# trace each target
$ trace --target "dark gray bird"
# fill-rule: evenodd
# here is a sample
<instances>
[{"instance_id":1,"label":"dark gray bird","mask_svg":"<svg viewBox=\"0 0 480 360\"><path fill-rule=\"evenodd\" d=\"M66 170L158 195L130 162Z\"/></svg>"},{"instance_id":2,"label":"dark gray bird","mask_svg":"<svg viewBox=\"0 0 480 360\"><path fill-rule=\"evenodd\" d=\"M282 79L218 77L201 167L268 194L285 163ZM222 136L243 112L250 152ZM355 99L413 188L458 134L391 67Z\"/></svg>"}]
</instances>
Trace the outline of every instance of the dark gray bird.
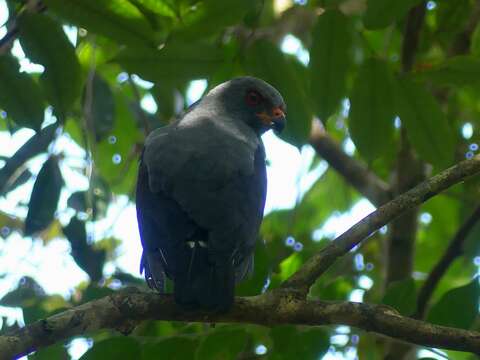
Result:
<instances>
[{"instance_id":1,"label":"dark gray bird","mask_svg":"<svg viewBox=\"0 0 480 360\"><path fill-rule=\"evenodd\" d=\"M280 132L285 125L285 104L279 92L263 80L251 77L241 77L220 84L187 110L183 117L170 125L157 129L148 136L140 163L136 193L137 215L143 250L141 268L150 287L164 293L165 275L173 280L175 301L186 308L216 311L227 311L233 303L235 285L253 270L253 254L256 240L263 215L266 193L266 177L265 150L260 136L270 128Z\"/></svg>"}]
</instances>

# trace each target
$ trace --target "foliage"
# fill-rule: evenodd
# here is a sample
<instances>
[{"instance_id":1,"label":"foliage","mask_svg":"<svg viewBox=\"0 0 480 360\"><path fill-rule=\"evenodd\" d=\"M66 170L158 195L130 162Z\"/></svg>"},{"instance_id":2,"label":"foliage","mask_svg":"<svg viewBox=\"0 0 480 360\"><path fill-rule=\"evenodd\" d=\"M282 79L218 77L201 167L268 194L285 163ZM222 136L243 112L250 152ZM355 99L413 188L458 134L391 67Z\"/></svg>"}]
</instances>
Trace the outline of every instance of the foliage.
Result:
<instances>
[{"instance_id":1,"label":"foliage","mask_svg":"<svg viewBox=\"0 0 480 360\"><path fill-rule=\"evenodd\" d=\"M24 127L36 132L15 154L0 159L0 195L6 197L16 189L34 184L30 198L10 208L25 209L26 218L0 212L0 235L5 243L13 233L44 240L45 247L51 238L61 238L69 244L74 262L89 276L89 281L78 285L70 298L45 293L33 279L25 278L0 301L1 305L22 308L26 323L89 300L107 295L120 286L146 286L136 275L104 270L107 263L117 257L118 240L106 235L103 239L93 238L90 229L107 217L109 206L122 195L133 201L137 161L147 131L172 121L187 106L187 89L192 80L207 79L209 88L231 77L249 74L264 78L281 90L288 107L288 125L282 139L300 149L308 145L312 119L321 120L328 134L350 152L352 158L396 190L397 167L406 142L413 158L430 175L478 152L480 117L480 33L478 1L468 0L419 1L345 0L276 1L272 0L43 0L44 9L19 0L8 0L9 22L27 58L44 67L41 73L21 70L21 63L4 39L0 48L0 130L13 136ZM257 326L186 324L148 321L138 326L131 338L109 333L88 334L94 345L81 359L131 358L218 359L255 358L284 359L318 359L328 351L358 351L359 358L370 358L384 349L371 336L352 329L287 326L267 328ZM389 262L385 250L392 226L374 235L339 262L313 286L308 296L324 300L347 300L362 293L366 300L391 306L406 316L415 314L417 296L429 272L443 254L450 239L478 203L479 179L470 179L421 207L413 229L404 229L415 241L412 273L387 284L384 275ZM276 210L266 215L255 257L255 274L238 288L237 295L250 296L277 286L331 239L324 226L353 208L362 197L348 179L315 159L310 170L326 169L292 209ZM478 281L474 279L479 261L478 228L472 230L467 245L439 283L426 318L434 323L465 328L478 328ZM427 6L417 50L405 50L407 19L415 6ZM286 35L296 37L309 55L309 62L280 50ZM63 153L59 144L67 137L85 151L80 167ZM65 167L89 180L86 189L70 189L65 185ZM32 358L68 358L61 344L37 352ZM410 70L402 62L406 51L414 51L416 61ZM152 114L140 105L143 99L152 98L156 106ZM44 161L40 169L33 169L30 160ZM348 340L336 343L334 335L343 335ZM22 275L15 269L9 269L8 274Z\"/></svg>"}]
</instances>

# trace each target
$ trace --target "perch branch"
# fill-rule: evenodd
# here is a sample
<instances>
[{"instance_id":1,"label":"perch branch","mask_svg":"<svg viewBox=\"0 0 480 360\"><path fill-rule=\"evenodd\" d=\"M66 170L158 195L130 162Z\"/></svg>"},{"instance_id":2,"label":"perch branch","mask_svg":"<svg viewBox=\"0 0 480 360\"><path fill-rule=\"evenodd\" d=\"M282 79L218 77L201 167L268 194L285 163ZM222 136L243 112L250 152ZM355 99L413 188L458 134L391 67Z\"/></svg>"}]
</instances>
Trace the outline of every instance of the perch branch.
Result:
<instances>
[{"instance_id":1,"label":"perch branch","mask_svg":"<svg viewBox=\"0 0 480 360\"><path fill-rule=\"evenodd\" d=\"M319 252L306 261L304 265L295 273L290 278L286 280L282 286L286 288L295 288L300 290L305 293L316 280L323 273L340 257L344 255L363 240L382 227L406 211L412 209L453 185L460 182L466 178L480 172L480 155L473 158L459 163L445 170L433 177L421 183L412 189L392 200L367 216L333 241Z\"/></svg>"},{"instance_id":2,"label":"perch branch","mask_svg":"<svg viewBox=\"0 0 480 360\"><path fill-rule=\"evenodd\" d=\"M22 356L39 349L72 337L86 334L103 329L118 330L125 334L131 332L139 322L149 319L173 321L247 323L270 326L278 324L325 325L342 324L425 346L480 353L480 333L435 325L399 315L396 311L386 306L362 303L310 301L300 299L290 290L277 290L259 296L246 298L236 298L234 308L227 314L210 314L202 312L185 312L175 304L171 296L136 290L130 288L100 299L92 301L38 321L0 337L0 359L7 359Z\"/></svg>"}]
</instances>

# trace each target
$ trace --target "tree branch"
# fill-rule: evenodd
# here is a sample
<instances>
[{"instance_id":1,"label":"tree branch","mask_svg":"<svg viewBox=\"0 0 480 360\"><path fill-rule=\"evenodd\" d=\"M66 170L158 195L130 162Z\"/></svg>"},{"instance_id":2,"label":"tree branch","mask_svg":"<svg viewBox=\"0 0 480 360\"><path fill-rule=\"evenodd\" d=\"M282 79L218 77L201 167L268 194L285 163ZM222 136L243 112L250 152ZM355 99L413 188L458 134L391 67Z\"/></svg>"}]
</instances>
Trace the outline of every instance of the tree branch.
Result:
<instances>
[{"instance_id":1,"label":"tree branch","mask_svg":"<svg viewBox=\"0 0 480 360\"><path fill-rule=\"evenodd\" d=\"M341 148L337 142L328 135L319 122L315 122L312 128L312 132L310 136L310 143L318 155L327 161L331 167L335 169L340 175L344 177L347 182L376 206L381 206L391 199L391 196L388 184L376 176L373 172L369 171L365 165L345 153Z\"/></svg>"},{"instance_id":2,"label":"tree branch","mask_svg":"<svg viewBox=\"0 0 480 360\"><path fill-rule=\"evenodd\" d=\"M463 224L456 233L450 242L446 251L430 273L419 292L417 300L417 308L415 316L417 318L423 318L428 303L437 285L454 260L463 254L463 246L468 236L480 219L480 206L478 206L470 216Z\"/></svg>"},{"instance_id":3,"label":"tree branch","mask_svg":"<svg viewBox=\"0 0 480 360\"><path fill-rule=\"evenodd\" d=\"M203 312L185 312L175 304L172 296L128 289L100 299L92 301L39 321L0 337L1 359L8 359L24 355L41 348L72 337L89 333L102 329L114 329L126 333L132 331L135 325L144 320L152 320L245 323L271 326L278 324L325 325L342 324L425 346L480 353L480 333L434 325L400 315L393 309L386 306L349 302L337 302L309 301L300 299L288 290L278 290L255 297L237 298L232 311L226 314L211 314Z\"/></svg>"},{"instance_id":4,"label":"tree branch","mask_svg":"<svg viewBox=\"0 0 480 360\"><path fill-rule=\"evenodd\" d=\"M468 177L480 172L480 155L473 158L459 163L445 170L433 177L423 182L412 189L392 200L367 216L333 241L319 252L306 261L304 265L286 281L281 286L285 288L293 288L298 289L306 294L311 285L315 282L317 278L327 270L337 259L345 254L374 232L394 219L403 213L414 208L444 190Z\"/></svg>"}]
</instances>

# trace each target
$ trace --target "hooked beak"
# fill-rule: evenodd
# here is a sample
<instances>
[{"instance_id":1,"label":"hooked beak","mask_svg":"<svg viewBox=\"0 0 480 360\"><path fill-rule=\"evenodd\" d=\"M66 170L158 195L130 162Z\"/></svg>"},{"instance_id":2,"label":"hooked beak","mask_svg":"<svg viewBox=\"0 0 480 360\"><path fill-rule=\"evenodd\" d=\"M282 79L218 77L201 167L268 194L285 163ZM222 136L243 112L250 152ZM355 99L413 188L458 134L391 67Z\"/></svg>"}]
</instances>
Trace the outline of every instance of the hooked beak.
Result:
<instances>
[{"instance_id":1,"label":"hooked beak","mask_svg":"<svg viewBox=\"0 0 480 360\"><path fill-rule=\"evenodd\" d=\"M277 133L281 133L285 127L286 123L286 117L284 111L279 107L273 107L271 115L265 112L257 113L257 115L262 121L266 126L272 129Z\"/></svg>"}]
</instances>

